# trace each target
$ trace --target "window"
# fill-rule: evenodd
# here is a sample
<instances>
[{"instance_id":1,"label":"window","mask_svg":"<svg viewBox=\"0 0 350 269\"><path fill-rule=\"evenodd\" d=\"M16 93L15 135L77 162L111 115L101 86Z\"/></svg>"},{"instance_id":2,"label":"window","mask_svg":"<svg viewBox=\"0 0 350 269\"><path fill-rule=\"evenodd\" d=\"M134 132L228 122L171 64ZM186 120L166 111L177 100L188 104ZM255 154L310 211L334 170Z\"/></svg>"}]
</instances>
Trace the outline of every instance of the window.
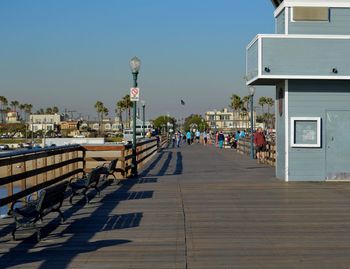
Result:
<instances>
[{"instance_id":1,"label":"window","mask_svg":"<svg viewBox=\"0 0 350 269\"><path fill-rule=\"evenodd\" d=\"M329 8L327 7L294 7L293 10L293 21L329 21Z\"/></svg>"},{"instance_id":2,"label":"window","mask_svg":"<svg viewBox=\"0 0 350 269\"><path fill-rule=\"evenodd\" d=\"M291 117L291 147L321 147L321 117Z\"/></svg>"}]
</instances>

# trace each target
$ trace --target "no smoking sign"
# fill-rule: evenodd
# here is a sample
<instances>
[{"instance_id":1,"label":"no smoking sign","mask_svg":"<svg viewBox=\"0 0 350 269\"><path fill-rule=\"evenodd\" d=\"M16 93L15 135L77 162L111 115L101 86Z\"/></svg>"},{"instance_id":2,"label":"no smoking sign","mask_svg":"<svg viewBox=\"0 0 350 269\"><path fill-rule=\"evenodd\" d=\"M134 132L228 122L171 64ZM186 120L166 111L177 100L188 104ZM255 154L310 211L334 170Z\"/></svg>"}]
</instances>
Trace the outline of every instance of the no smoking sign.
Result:
<instances>
[{"instance_id":1,"label":"no smoking sign","mask_svg":"<svg viewBox=\"0 0 350 269\"><path fill-rule=\"evenodd\" d=\"M140 91L140 89L138 88L131 88L130 91L130 100L133 101L139 101Z\"/></svg>"}]
</instances>

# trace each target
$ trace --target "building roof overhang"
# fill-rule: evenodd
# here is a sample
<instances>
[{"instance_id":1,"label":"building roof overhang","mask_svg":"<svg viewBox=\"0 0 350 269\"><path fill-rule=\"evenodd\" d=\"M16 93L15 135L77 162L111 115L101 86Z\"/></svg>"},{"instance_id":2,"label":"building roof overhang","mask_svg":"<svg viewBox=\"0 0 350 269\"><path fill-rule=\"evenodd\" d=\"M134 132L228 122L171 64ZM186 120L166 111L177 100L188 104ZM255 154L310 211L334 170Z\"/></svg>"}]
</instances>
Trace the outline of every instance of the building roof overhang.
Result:
<instances>
[{"instance_id":1,"label":"building roof overhang","mask_svg":"<svg viewBox=\"0 0 350 269\"><path fill-rule=\"evenodd\" d=\"M276 9L274 14L276 18L286 7L302 6L305 7L324 7L345 8L350 8L350 1L348 0L271 0L272 3Z\"/></svg>"},{"instance_id":2,"label":"building roof overhang","mask_svg":"<svg viewBox=\"0 0 350 269\"><path fill-rule=\"evenodd\" d=\"M271 1L275 8L276 8L280 5L283 0L271 0Z\"/></svg>"}]
</instances>

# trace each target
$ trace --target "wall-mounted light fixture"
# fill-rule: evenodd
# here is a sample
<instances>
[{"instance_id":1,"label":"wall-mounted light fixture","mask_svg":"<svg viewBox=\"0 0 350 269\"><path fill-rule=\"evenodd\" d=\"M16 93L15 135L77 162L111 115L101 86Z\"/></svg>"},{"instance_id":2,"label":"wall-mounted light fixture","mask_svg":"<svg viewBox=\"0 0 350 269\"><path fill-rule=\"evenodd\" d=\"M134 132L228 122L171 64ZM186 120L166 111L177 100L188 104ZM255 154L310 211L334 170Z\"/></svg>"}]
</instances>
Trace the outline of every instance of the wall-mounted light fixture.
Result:
<instances>
[{"instance_id":1,"label":"wall-mounted light fixture","mask_svg":"<svg viewBox=\"0 0 350 269\"><path fill-rule=\"evenodd\" d=\"M339 71L335 68L333 68L332 71L332 73L337 74L338 72Z\"/></svg>"},{"instance_id":2,"label":"wall-mounted light fixture","mask_svg":"<svg viewBox=\"0 0 350 269\"><path fill-rule=\"evenodd\" d=\"M264 70L265 72L270 73L270 71L271 71L269 67L265 67Z\"/></svg>"}]
</instances>

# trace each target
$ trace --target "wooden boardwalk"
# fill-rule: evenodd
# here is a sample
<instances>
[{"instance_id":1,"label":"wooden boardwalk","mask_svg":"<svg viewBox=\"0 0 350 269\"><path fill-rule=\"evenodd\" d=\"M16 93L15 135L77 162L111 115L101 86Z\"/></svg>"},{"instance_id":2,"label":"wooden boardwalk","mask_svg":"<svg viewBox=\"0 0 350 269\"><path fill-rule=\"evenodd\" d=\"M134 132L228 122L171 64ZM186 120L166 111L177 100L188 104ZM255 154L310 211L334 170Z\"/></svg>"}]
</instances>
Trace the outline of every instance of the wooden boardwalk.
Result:
<instances>
[{"instance_id":1,"label":"wooden boardwalk","mask_svg":"<svg viewBox=\"0 0 350 269\"><path fill-rule=\"evenodd\" d=\"M94 196L90 204L77 203L73 206L64 205L63 210L67 218L66 222L60 225L54 213L46 217L42 241L37 243L34 236L18 233L22 240L12 241L9 233L13 226L11 219L0 220L0 268L39 268L43 269L70 268L90 268L181 269L226 269L230 268L245 269L264 268L268 269L309 268L350 268L350 185L346 183L285 183L273 178L274 172L272 168L258 164L230 150L223 150L199 145L185 146L179 149L166 149L157 155L146 167L140 179L127 181L119 185L103 185L101 197Z\"/></svg>"}]
</instances>

